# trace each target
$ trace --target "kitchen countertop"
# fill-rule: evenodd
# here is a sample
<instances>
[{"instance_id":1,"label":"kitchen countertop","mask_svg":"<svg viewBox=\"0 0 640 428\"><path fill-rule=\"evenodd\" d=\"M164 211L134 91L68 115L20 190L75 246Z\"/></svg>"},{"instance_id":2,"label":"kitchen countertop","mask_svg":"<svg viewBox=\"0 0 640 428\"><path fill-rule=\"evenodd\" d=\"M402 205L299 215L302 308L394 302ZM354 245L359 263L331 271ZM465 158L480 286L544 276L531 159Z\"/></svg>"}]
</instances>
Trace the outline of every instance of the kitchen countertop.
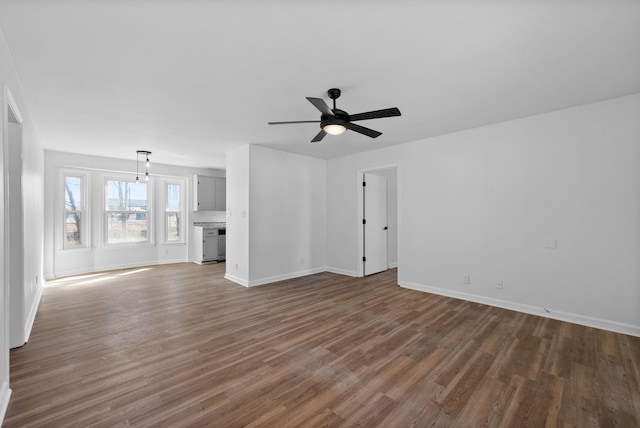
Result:
<instances>
[{"instance_id":1,"label":"kitchen countertop","mask_svg":"<svg viewBox=\"0 0 640 428\"><path fill-rule=\"evenodd\" d=\"M226 223L224 222L193 222L193 227L212 228L226 228Z\"/></svg>"}]
</instances>

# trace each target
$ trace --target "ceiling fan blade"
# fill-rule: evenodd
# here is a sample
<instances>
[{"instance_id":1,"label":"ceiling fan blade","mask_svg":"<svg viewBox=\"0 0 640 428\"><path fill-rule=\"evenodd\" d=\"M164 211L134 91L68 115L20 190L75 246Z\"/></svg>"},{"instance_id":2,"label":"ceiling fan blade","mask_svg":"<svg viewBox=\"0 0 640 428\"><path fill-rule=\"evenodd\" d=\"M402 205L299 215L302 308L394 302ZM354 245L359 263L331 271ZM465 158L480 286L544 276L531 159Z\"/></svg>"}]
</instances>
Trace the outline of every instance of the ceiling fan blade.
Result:
<instances>
[{"instance_id":1,"label":"ceiling fan blade","mask_svg":"<svg viewBox=\"0 0 640 428\"><path fill-rule=\"evenodd\" d=\"M390 117L398 116L402 115L399 109L395 107L390 108L373 111L355 114L349 116L350 121L366 120L371 119Z\"/></svg>"},{"instance_id":2,"label":"ceiling fan blade","mask_svg":"<svg viewBox=\"0 0 640 428\"><path fill-rule=\"evenodd\" d=\"M308 121L293 121L275 122L268 122L269 125L289 124L306 123L318 123L321 121L317 120L312 120Z\"/></svg>"},{"instance_id":3,"label":"ceiling fan blade","mask_svg":"<svg viewBox=\"0 0 640 428\"><path fill-rule=\"evenodd\" d=\"M320 129L322 130L311 140L312 143L321 141L327 134L324 130Z\"/></svg>"},{"instance_id":4,"label":"ceiling fan blade","mask_svg":"<svg viewBox=\"0 0 640 428\"><path fill-rule=\"evenodd\" d=\"M368 136L372 138L375 138L381 135L382 135L382 133L369 128L364 127L353 123L349 123L348 125L348 129L362 134Z\"/></svg>"},{"instance_id":5,"label":"ceiling fan blade","mask_svg":"<svg viewBox=\"0 0 640 428\"><path fill-rule=\"evenodd\" d=\"M333 116L334 115L330 108L329 107L323 99L319 98L306 97L306 99L310 101L316 108L324 114Z\"/></svg>"}]
</instances>

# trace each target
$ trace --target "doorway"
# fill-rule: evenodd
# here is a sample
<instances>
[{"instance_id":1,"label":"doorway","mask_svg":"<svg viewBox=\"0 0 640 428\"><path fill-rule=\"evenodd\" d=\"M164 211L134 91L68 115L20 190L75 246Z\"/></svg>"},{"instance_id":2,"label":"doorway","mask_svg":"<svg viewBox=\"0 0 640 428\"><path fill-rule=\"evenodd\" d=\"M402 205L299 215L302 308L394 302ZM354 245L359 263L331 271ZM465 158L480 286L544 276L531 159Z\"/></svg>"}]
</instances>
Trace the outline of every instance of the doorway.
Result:
<instances>
[{"instance_id":1,"label":"doorway","mask_svg":"<svg viewBox=\"0 0 640 428\"><path fill-rule=\"evenodd\" d=\"M358 276L366 276L385 271L398 266L398 169L396 165L387 166L358 171Z\"/></svg>"},{"instance_id":2,"label":"doorway","mask_svg":"<svg viewBox=\"0 0 640 428\"><path fill-rule=\"evenodd\" d=\"M9 89L5 87L6 113L3 154L4 160L4 253L4 279L8 290L9 312L9 342L10 348L22 346L26 341L24 316L25 312L24 291L24 241L23 218L22 160L23 152L23 120Z\"/></svg>"}]
</instances>

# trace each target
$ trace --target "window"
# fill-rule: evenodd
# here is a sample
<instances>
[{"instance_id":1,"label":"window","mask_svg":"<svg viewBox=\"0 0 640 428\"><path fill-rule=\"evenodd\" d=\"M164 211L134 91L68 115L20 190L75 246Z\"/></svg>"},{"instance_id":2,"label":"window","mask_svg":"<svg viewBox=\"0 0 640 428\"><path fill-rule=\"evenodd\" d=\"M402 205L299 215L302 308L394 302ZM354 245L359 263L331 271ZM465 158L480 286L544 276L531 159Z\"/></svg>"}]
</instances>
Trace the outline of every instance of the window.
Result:
<instances>
[{"instance_id":1,"label":"window","mask_svg":"<svg viewBox=\"0 0 640 428\"><path fill-rule=\"evenodd\" d=\"M106 238L106 244L121 244L144 243L150 242L150 206L148 194L148 183L135 183L135 181L106 179L106 202L105 206Z\"/></svg>"},{"instance_id":2,"label":"window","mask_svg":"<svg viewBox=\"0 0 640 428\"><path fill-rule=\"evenodd\" d=\"M165 207L165 238L166 242L179 242L183 241L182 237L181 224L182 217L181 184L179 183L165 183L165 198L166 202Z\"/></svg>"},{"instance_id":3,"label":"window","mask_svg":"<svg viewBox=\"0 0 640 428\"><path fill-rule=\"evenodd\" d=\"M87 219L86 212L85 190L86 182L85 177L81 175L63 174L64 190L63 236L63 249L72 249L83 248L87 246L86 228L85 221Z\"/></svg>"}]
</instances>

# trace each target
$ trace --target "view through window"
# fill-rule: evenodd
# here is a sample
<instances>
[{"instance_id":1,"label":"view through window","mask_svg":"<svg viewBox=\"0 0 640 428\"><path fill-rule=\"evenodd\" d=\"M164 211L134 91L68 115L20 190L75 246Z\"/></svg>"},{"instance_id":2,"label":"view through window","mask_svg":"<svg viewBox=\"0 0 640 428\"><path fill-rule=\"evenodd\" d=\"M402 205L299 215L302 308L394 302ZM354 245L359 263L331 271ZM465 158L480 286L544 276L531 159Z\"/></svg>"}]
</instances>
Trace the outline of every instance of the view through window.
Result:
<instances>
[{"instance_id":1,"label":"view through window","mask_svg":"<svg viewBox=\"0 0 640 428\"><path fill-rule=\"evenodd\" d=\"M107 244L138 243L150 242L150 235L148 183L137 183L133 181L108 179L106 183L107 192L106 211L106 236Z\"/></svg>"},{"instance_id":2,"label":"view through window","mask_svg":"<svg viewBox=\"0 0 640 428\"><path fill-rule=\"evenodd\" d=\"M182 240L181 233L180 215L181 207L181 186L177 183L166 183L166 215L165 219L166 229L166 242L174 242Z\"/></svg>"},{"instance_id":3,"label":"view through window","mask_svg":"<svg viewBox=\"0 0 640 428\"><path fill-rule=\"evenodd\" d=\"M63 248L68 249L81 248L86 245L83 231L85 214L84 187L85 185L83 176L64 175L64 193L65 197L64 220L64 233Z\"/></svg>"}]
</instances>

